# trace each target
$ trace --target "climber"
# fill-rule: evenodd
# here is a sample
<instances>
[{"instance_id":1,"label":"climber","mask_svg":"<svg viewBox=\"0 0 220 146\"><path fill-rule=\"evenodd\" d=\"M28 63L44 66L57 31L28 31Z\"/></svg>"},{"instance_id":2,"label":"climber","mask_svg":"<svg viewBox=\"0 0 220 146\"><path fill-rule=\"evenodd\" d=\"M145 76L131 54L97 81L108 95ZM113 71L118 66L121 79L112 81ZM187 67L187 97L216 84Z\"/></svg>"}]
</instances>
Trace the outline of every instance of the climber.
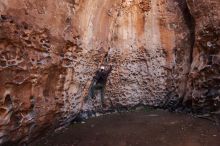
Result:
<instances>
[{"instance_id":1,"label":"climber","mask_svg":"<svg viewBox=\"0 0 220 146\"><path fill-rule=\"evenodd\" d=\"M96 75L93 77L93 81L92 82L89 90L89 94L88 96L92 98L94 98L95 94L96 89L97 90L100 90L101 92L101 98L102 108L104 105L104 94L105 86L107 82L108 75L109 75L112 69L112 68L111 64L110 66L106 66L102 65L98 71L96 71Z\"/></svg>"}]
</instances>

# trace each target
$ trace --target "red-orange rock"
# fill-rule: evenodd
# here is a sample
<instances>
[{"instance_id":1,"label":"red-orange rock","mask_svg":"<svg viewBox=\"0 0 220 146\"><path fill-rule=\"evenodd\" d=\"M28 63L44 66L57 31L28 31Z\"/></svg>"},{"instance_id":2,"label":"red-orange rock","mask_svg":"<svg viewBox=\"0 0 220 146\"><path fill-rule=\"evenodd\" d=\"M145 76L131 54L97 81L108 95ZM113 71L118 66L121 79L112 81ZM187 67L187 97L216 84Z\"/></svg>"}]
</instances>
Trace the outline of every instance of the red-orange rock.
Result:
<instances>
[{"instance_id":1,"label":"red-orange rock","mask_svg":"<svg viewBox=\"0 0 220 146\"><path fill-rule=\"evenodd\" d=\"M191 13L196 22L195 29L195 43L193 49L192 62L190 71L188 84L187 91L187 95L185 96L185 100L192 100L193 108L197 111L210 111L215 112L213 111L219 110L220 84L220 77L219 79L220 71L220 50L219 52L220 45L219 41L220 33L220 9L219 11L220 4L219 0L202 1L196 0L187 0L188 5Z\"/></svg>"},{"instance_id":2,"label":"red-orange rock","mask_svg":"<svg viewBox=\"0 0 220 146\"><path fill-rule=\"evenodd\" d=\"M158 106L169 103L171 99L175 101L183 98L183 101L192 101L193 105L197 106L201 96L211 108L214 105L208 103L216 100L208 100L209 92L212 99L216 99L220 94L218 90L219 62L219 55L218 51L219 45L219 0L202 1L182 0L75 0L61 0L57 1L49 0L0 0L0 113L0 143L8 141L28 140L45 128L70 122L80 111L95 110L100 106L99 94L95 100L84 100L89 88L90 83L96 70L105 58L106 54L109 62L113 67L106 90L105 102L110 107L110 98L114 105L133 106L139 104ZM208 85L208 90L202 88ZM207 14L208 9L212 12Z\"/></svg>"}]
</instances>

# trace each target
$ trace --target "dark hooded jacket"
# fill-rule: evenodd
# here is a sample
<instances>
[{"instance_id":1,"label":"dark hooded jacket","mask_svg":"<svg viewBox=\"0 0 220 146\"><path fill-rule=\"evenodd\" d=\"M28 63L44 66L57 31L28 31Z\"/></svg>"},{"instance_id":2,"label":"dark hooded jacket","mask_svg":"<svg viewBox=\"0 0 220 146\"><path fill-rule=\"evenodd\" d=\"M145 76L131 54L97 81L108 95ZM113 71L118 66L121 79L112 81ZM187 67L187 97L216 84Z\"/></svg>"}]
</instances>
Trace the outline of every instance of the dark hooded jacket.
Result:
<instances>
[{"instance_id":1,"label":"dark hooded jacket","mask_svg":"<svg viewBox=\"0 0 220 146\"><path fill-rule=\"evenodd\" d=\"M110 66L109 69L105 70L106 69L102 70L98 70L96 73L96 76L93 78L96 83L97 84L101 84L105 85L107 81L108 76L110 73L112 69L112 66Z\"/></svg>"}]
</instances>

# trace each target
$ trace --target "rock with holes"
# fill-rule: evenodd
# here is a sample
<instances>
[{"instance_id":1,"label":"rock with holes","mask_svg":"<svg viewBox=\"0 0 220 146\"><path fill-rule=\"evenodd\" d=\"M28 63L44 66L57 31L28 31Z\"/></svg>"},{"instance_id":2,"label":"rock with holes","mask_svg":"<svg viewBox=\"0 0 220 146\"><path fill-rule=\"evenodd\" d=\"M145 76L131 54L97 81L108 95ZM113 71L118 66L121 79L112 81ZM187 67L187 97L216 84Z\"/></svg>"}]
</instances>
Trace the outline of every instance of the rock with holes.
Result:
<instances>
[{"instance_id":1,"label":"rock with holes","mask_svg":"<svg viewBox=\"0 0 220 146\"><path fill-rule=\"evenodd\" d=\"M204 105L209 107L218 106L219 94L218 82L219 78L219 61L218 52L219 42L218 38L219 34L219 0L211 0L207 3L189 0L156 0L63 0L56 1L49 0L0 0L0 143L11 141L18 143L27 141L39 134L44 129L54 126L62 126L72 121L79 112L100 110L100 95L98 91L94 99L85 100L94 74L102 62L112 64L113 68L106 87L105 102L107 108L130 107L137 105L149 105L153 106L176 105L181 102L196 105ZM206 15L206 10L213 12Z\"/></svg>"},{"instance_id":2,"label":"rock with holes","mask_svg":"<svg viewBox=\"0 0 220 146\"><path fill-rule=\"evenodd\" d=\"M196 22L195 29L196 27L195 36L195 43L193 49L192 62L189 75L189 79L187 87L188 92L185 97L185 100L191 100L193 108L197 111L202 112L212 111L213 112L219 109L220 104L219 100L220 94L220 50L219 52L220 44L219 40L220 36L220 11L219 9L220 5L220 1L217 0L203 1L194 0L196 1L188 0L187 2L191 13Z\"/></svg>"}]
</instances>

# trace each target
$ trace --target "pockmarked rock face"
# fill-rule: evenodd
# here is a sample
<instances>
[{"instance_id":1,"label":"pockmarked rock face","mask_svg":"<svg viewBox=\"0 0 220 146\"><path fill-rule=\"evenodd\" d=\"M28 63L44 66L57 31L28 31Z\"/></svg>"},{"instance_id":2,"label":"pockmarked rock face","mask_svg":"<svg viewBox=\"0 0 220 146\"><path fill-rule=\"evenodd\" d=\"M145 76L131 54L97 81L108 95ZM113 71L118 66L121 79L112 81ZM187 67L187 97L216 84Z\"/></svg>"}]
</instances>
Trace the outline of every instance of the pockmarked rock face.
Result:
<instances>
[{"instance_id":1,"label":"pockmarked rock face","mask_svg":"<svg viewBox=\"0 0 220 146\"><path fill-rule=\"evenodd\" d=\"M25 141L30 139L52 125L59 126L72 120L80 111L97 110L100 105L100 98L98 93L95 100L84 100L95 72L102 62L112 64L113 70L109 76L106 88L105 102L109 108L111 105L132 106L139 104L158 106L169 105L170 101L180 101L184 103L190 101L193 107L200 106L204 107L201 102L207 103L208 108L218 107L219 87L218 78L219 74L218 57L219 40L219 0L211 0L205 3L201 1L183 0L72 0L0 0L0 6L0 133L0 143L8 141ZM208 9L211 13L207 14Z\"/></svg>"},{"instance_id":2,"label":"pockmarked rock face","mask_svg":"<svg viewBox=\"0 0 220 146\"><path fill-rule=\"evenodd\" d=\"M219 113L220 89L220 50L219 52L220 46L220 11L219 9L220 5L220 1L216 0L205 1L193 0L188 0L188 5L191 13L194 18L196 23L195 28L195 42L192 54L192 62L189 75L189 79L187 87L187 95L185 96L185 100L192 100L193 107L198 111L211 111L213 112L218 111Z\"/></svg>"}]
</instances>

